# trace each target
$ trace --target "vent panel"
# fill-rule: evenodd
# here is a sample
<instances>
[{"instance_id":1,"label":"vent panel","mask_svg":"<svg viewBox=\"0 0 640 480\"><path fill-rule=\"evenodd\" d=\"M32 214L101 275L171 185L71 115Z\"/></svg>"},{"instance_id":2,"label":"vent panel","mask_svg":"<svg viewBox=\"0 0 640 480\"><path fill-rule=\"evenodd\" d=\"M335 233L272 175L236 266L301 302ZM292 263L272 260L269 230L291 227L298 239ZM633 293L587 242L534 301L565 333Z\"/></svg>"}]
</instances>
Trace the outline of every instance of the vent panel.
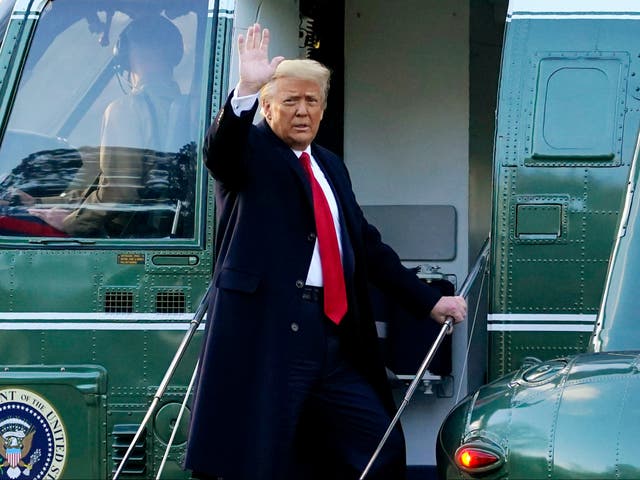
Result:
<instances>
[{"instance_id":1,"label":"vent panel","mask_svg":"<svg viewBox=\"0 0 640 480\"><path fill-rule=\"evenodd\" d=\"M134 302L133 292L124 291L106 291L104 297L104 311L108 313L129 313L133 312Z\"/></svg>"},{"instance_id":2,"label":"vent panel","mask_svg":"<svg viewBox=\"0 0 640 480\"><path fill-rule=\"evenodd\" d=\"M156 296L156 312L161 313L186 313L186 306L185 293L180 291L164 291L162 292L158 292Z\"/></svg>"},{"instance_id":3,"label":"vent panel","mask_svg":"<svg viewBox=\"0 0 640 480\"><path fill-rule=\"evenodd\" d=\"M114 426L112 433L113 438L112 449L113 468L112 473L116 472L132 441L138 428L138 425L132 424L120 424ZM146 478L146 429L144 429L127 460L121 473L129 475L135 475L141 478Z\"/></svg>"}]
</instances>

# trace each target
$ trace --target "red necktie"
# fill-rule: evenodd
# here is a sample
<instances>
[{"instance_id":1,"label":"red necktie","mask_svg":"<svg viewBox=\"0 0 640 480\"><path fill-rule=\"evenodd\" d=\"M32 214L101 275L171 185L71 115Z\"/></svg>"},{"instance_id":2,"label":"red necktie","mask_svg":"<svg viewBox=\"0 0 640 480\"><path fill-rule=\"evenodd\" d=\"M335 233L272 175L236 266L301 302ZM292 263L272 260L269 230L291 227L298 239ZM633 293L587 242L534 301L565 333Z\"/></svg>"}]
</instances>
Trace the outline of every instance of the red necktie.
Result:
<instances>
[{"instance_id":1,"label":"red necktie","mask_svg":"<svg viewBox=\"0 0 640 480\"><path fill-rule=\"evenodd\" d=\"M312 191L315 220L319 247L324 286L324 311L327 317L338 325L347 312L347 302L344 275L338 242L331 212L326 198L321 187L313 174L311 167L310 156L304 151L299 158L309 178Z\"/></svg>"}]
</instances>

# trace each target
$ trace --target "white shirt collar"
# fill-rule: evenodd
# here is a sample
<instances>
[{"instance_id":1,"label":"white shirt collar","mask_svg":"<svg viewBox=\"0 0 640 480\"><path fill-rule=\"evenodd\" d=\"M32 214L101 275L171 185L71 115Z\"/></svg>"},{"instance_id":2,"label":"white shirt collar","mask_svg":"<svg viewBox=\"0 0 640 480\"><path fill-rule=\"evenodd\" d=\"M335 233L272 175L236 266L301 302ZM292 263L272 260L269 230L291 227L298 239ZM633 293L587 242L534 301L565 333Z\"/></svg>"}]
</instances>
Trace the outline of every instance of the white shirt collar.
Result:
<instances>
[{"instance_id":1,"label":"white shirt collar","mask_svg":"<svg viewBox=\"0 0 640 480\"><path fill-rule=\"evenodd\" d=\"M310 145L303 151L292 149L292 150L297 157L300 158L301 154L304 152L306 152L312 159L313 157L311 153L311 147Z\"/></svg>"}]
</instances>

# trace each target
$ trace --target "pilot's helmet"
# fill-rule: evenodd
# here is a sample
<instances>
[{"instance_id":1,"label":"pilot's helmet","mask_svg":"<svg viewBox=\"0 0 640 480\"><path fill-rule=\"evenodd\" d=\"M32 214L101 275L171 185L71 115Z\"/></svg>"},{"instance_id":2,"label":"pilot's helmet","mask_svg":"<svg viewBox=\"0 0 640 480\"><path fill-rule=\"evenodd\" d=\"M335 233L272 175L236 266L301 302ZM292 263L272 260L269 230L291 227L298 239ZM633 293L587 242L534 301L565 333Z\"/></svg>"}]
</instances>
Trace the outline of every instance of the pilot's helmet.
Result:
<instances>
[{"instance_id":1,"label":"pilot's helmet","mask_svg":"<svg viewBox=\"0 0 640 480\"><path fill-rule=\"evenodd\" d=\"M144 47L157 52L159 56L173 68L179 63L182 58L184 50L182 36L178 28L167 18L158 15L142 17L132 20L122 31L113 49L117 67L122 70L130 71L129 56L131 48Z\"/></svg>"}]
</instances>

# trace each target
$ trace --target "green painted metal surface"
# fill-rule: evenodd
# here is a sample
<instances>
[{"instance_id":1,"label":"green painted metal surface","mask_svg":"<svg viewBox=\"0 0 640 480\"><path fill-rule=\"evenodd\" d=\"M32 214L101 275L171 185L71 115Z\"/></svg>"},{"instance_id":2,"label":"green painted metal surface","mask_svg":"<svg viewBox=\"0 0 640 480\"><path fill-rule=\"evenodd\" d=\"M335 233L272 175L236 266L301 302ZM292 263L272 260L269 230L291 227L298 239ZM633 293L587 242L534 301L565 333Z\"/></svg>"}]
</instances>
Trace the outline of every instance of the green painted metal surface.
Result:
<instances>
[{"instance_id":1,"label":"green painted metal surface","mask_svg":"<svg viewBox=\"0 0 640 480\"><path fill-rule=\"evenodd\" d=\"M508 105L499 114L495 178L504 182L496 190L494 215L495 257L491 299L495 331L491 334L493 380L455 406L440 430L437 449L439 476L448 479L640 479L640 468L635 439L640 413L639 344L636 327L639 303L636 288L640 279L638 252L638 153L640 145L638 130L638 56L633 47L639 29L637 12L628 13L623 19L590 11L577 19L551 12L532 15L528 11L509 23L500 100ZM509 101L519 102L516 88L523 88L531 98L524 101L532 107L523 137L507 157L505 133L515 134L515 117L509 117ZM456 455L468 449L496 454L496 462L481 469L465 466ZM537 52L555 41L565 43L551 52ZM596 323L590 343L584 337L593 329L592 320ZM527 69L537 72L534 80L528 77ZM525 55L527 61L519 62L514 54ZM588 348L590 353L569 354ZM552 359L541 361L527 355Z\"/></svg>"},{"instance_id":2,"label":"green painted metal surface","mask_svg":"<svg viewBox=\"0 0 640 480\"><path fill-rule=\"evenodd\" d=\"M561 19L520 18L507 23L500 84L495 145L489 328L489 379L494 379L518 368L527 356L546 359L585 351L599 305L634 146L640 102L634 86L640 64L633 40L639 34L640 22L609 19Z\"/></svg>"},{"instance_id":3,"label":"green painted metal surface","mask_svg":"<svg viewBox=\"0 0 640 480\"><path fill-rule=\"evenodd\" d=\"M456 479L464 478L557 479L601 479L610 478L633 479L640 477L640 466L633 440L640 415L637 399L640 394L640 385L637 366L640 358L637 352L603 354L581 354L568 359L553 360L541 363L526 364L517 371L485 386L454 409L445 422L440 432L438 444L438 461L441 478ZM503 466L480 475L467 473L458 469L453 459L455 451L460 445L474 439L497 446L504 460Z\"/></svg>"},{"instance_id":4,"label":"green painted metal surface","mask_svg":"<svg viewBox=\"0 0 640 480\"><path fill-rule=\"evenodd\" d=\"M47 365L39 366L5 365L0 380L0 414L3 420L2 435L5 442L11 436L11 425L20 425L16 419L32 425L36 432L31 450L24 453L24 460L30 464L34 473L47 471L50 478L59 478L64 473L65 478L100 478L106 467L107 374L104 368L94 365L73 364L68 366ZM49 433L54 448L50 448L38 438L41 431ZM5 466L5 475L9 474L10 467ZM25 478L24 470L19 475Z\"/></svg>"},{"instance_id":5,"label":"green painted metal surface","mask_svg":"<svg viewBox=\"0 0 640 480\"><path fill-rule=\"evenodd\" d=\"M192 144L185 147L193 168L186 173L190 190L188 202L172 209L172 215L190 223L174 234L97 235L53 238L23 233L0 234L0 425L0 433L6 441L9 425L22 440L22 461L30 464L12 472L20 478L108 479L142 419L206 289L212 272L214 227L213 185L201 164L201 141L212 114L220 106L226 86L231 17L217 18L217 3L204 0L164 0L160 2L62 0L46 4L41 15L14 14L0 52L0 124L3 137L0 146L0 218L12 217L15 207L10 192L35 186L45 188L70 177L62 169L67 158L96 162L100 116L109 101L128 89L112 78L111 52L119 31L135 16L152 7L177 24L185 39L185 59L175 73L184 95L192 91ZM154 479L195 365L202 333L197 333L130 462L121 478ZM188 410L169 456L162 478L181 479L190 476L181 469ZM66 34L90 39L78 48L65 50ZM62 83L68 67L83 88L70 88ZM41 435L58 428L59 432L50 452ZM175 151L155 152L154 159L171 158ZM27 168L32 158L46 159L34 168ZM46 65L47 56L58 59L58 64ZM58 154L57 147L71 153L71 157ZM30 448L24 440L31 434L33 439ZM34 87L41 80L48 90ZM51 173L38 176L43 169Z\"/></svg>"},{"instance_id":6,"label":"green painted metal surface","mask_svg":"<svg viewBox=\"0 0 640 480\"><path fill-rule=\"evenodd\" d=\"M612 256L612 261L608 276L604 299L598 317L590 347L591 351L623 351L635 349L638 345L637 325L639 305L636 285L640 284L640 199L638 193L640 173L639 159L640 153L640 130L637 139L635 158L631 171L623 212L618 230L617 241Z\"/></svg>"}]
</instances>

